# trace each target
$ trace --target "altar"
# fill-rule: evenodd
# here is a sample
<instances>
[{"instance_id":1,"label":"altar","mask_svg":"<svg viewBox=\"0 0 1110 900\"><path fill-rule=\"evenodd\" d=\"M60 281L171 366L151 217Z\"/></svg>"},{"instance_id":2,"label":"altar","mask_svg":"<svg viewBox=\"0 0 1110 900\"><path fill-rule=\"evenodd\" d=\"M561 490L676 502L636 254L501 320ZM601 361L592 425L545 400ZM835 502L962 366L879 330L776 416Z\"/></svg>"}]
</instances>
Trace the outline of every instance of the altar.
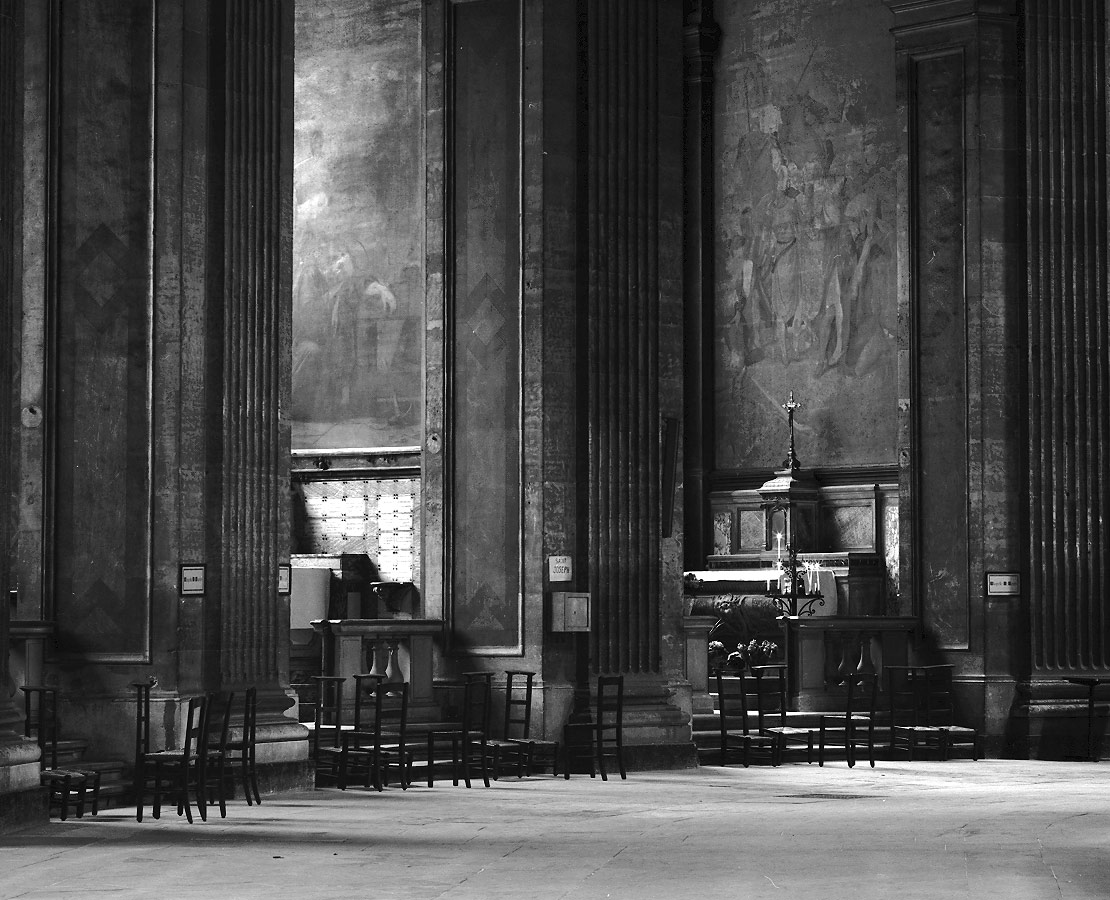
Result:
<instances>
[{"instance_id":1,"label":"altar","mask_svg":"<svg viewBox=\"0 0 1110 900\"><path fill-rule=\"evenodd\" d=\"M770 640L778 645L776 660L787 664L789 700L794 710L834 710L842 702L844 677L854 671L882 671L883 665L904 664L917 629L917 618L897 615L898 567L898 473L878 471L853 476L803 469L795 453L793 413L799 408L792 395L785 404L790 439L786 459L770 478L750 484L725 484L710 494L714 544L702 567L684 573L687 673L693 687L695 712L710 712L708 643L717 639L731 652L741 642Z\"/></svg>"}]
</instances>

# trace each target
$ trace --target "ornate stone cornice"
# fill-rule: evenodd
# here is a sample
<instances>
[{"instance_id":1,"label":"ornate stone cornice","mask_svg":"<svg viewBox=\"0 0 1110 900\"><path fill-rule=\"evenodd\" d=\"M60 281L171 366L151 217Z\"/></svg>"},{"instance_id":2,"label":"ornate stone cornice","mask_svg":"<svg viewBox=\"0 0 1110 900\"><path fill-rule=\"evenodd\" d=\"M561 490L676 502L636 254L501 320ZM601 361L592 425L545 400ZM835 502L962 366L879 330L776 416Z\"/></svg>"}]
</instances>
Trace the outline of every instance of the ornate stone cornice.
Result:
<instances>
[{"instance_id":1,"label":"ornate stone cornice","mask_svg":"<svg viewBox=\"0 0 1110 900\"><path fill-rule=\"evenodd\" d=\"M882 0L895 18L892 30L896 33L980 18L999 18L1016 17L1018 10L1017 0Z\"/></svg>"}]
</instances>

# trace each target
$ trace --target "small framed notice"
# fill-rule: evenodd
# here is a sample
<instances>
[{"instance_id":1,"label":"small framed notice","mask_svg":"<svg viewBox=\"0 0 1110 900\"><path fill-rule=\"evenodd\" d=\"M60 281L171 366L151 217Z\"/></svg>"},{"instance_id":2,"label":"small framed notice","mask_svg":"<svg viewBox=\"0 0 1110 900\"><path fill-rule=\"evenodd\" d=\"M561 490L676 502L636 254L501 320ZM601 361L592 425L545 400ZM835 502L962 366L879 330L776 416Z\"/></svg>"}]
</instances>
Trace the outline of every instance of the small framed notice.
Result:
<instances>
[{"instance_id":1,"label":"small framed notice","mask_svg":"<svg viewBox=\"0 0 1110 900\"><path fill-rule=\"evenodd\" d=\"M291 564L279 564L277 574L277 590L279 595L288 595L291 591Z\"/></svg>"},{"instance_id":2,"label":"small framed notice","mask_svg":"<svg viewBox=\"0 0 1110 900\"><path fill-rule=\"evenodd\" d=\"M986 573L986 595L991 596L1020 596L1020 573L1010 572L998 572L996 573Z\"/></svg>"},{"instance_id":3,"label":"small framed notice","mask_svg":"<svg viewBox=\"0 0 1110 900\"><path fill-rule=\"evenodd\" d=\"M179 595L203 595L205 591L205 564L182 564L179 570Z\"/></svg>"}]
</instances>

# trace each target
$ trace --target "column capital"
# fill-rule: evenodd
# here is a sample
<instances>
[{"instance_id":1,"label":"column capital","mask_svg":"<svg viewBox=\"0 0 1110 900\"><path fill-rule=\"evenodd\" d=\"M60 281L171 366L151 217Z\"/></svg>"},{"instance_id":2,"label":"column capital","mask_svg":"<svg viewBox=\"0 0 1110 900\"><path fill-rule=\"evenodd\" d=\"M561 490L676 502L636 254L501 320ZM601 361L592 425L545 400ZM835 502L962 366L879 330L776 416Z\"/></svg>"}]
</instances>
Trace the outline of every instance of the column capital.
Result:
<instances>
[{"instance_id":1,"label":"column capital","mask_svg":"<svg viewBox=\"0 0 1110 900\"><path fill-rule=\"evenodd\" d=\"M700 81L711 82L713 78L713 65L720 43L721 33L720 28L714 19L713 4L712 0L693 0L686 12L683 33L686 77L688 81Z\"/></svg>"}]
</instances>

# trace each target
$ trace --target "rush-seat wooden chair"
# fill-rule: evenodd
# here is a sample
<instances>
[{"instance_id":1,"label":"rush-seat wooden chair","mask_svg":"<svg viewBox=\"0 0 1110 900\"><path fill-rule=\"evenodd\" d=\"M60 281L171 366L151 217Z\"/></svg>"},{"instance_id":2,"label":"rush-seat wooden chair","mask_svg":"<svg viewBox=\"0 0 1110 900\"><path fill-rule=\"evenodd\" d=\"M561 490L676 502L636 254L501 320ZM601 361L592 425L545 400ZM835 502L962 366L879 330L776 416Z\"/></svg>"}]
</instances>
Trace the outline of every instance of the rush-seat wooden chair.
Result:
<instances>
[{"instance_id":1,"label":"rush-seat wooden chair","mask_svg":"<svg viewBox=\"0 0 1110 900\"><path fill-rule=\"evenodd\" d=\"M244 796L248 804L261 803L261 799L258 786L256 762L256 741L257 689L252 686L245 691L242 730L239 737L228 739L226 747L226 758L229 763L238 763L243 787Z\"/></svg>"},{"instance_id":2,"label":"rush-seat wooden chair","mask_svg":"<svg viewBox=\"0 0 1110 900\"><path fill-rule=\"evenodd\" d=\"M940 759L947 758L947 735L942 728L930 722L926 674L921 666L901 666L891 665L883 667L886 676L889 708L890 752L893 758L904 751L910 761L921 755L933 754Z\"/></svg>"},{"instance_id":3,"label":"rush-seat wooden chair","mask_svg":"<svg viewBox=\"0 0 1110 900\"><path fill-rule=\"evenodd\" d=\"M615 758L621 779L627 779L624 757L623 730L624 675L599 675L597 681L597 691L595 729L595 748L598 767L603 781L607 779L606 758L610 757Z\"/></svg>"},{"instance_id":4,"label":"rush-seat wooden chair","mask_svg":"<svg viewBox=\"0 0 1110 900\"><path fill-rule=\"evenodd\" d=\"M761 734L749 726L748 693L749 679L742 673L727 675L717 670L715 676L717 689L720 736L720 765L727 765L730 758L739 750L742 765L747 768L751 762L761 758L774 766L780 765L778 736Z\"/></svg>"},{"instance_id":5,"label":"rush-seat wooden chair","mask_svg":"<svg viewBox=\"0 0 1110 900\"><path fill-rule=\"evenodd\" d=\"M756 686L757 710L759 734L776 737L779 742L778 757L781 762L788 744L806 745L806 763L812 763L815 739L814 729L810 727L787 725L787 709L786 666L781 663L750 667Z\"/></svg>"},{"instance_id":6,"label":"rush-seat wooden chair","mask_svg":"<svg viewBox=\"0 0 1110 900\"><path fill-rule=\"evenodd\" d=\"M412 759L407 744L409 685L402 681L394 682L386 681L383 675L355 675L358 686L354 729L342 733L338 775L338 787L345 790L352 774L364 773L366 787L372 786L378 791L382 791L388 782L390 765L397 765L399 782L403 790L409 786Z\"/></svg>"},{"instance_id":7,"label":"rush-seat wooden chair","mask_svg":"<svg viewBox=\"0 0 1110 900\"><path fill-rule=\"evenodd\" d=\"M856 672L848 674L845 678L847 691L844 713L822 715L820 719L818 761L820 766L824 765L826 747L839 746L845 750L847 764L850 768L855 766L855 750L860 747L866 748L870 767L875 767L875 726L878 679L876 672Z\"/></svg>"},{"instance_id":8,"label":"rush-seat wooden chair","mask_svg":"<svg viewBox=\"0 0 1110 900\"><path fill-rule=\"evenodd\" d=\"M446 744L450 746L453 784L458 785L460 773L467 788L471 787L471 769L477 760L485 786L489 788L488 741L492 673L463 673L461 719L452 727L430 729L427 735L427 783L430 788L434 785L434 772L437 766L441 767L447 761L436 756Z\"/></svg>"},{"instance_id":9,"label":"rush-seat wooden chair","mask_svg":"<svg viewBox=\"0 0 1110 900\"><path fill-rule=\"evenodd\" d=\"M926 697L925 704L929 725L942 729L944 740L944 757L949 758L954 750L960 748L968 748L973 760L978 760L982 755L982 740L978 730L972 727L957 724L955 720L955 706L952 681L954 666L950 664L922 665L920 669L924 679L922 687Z\"/></svg>"},{"instance_id":10,"label":"rush-seat wooden chair","mask_svg":"<svg viewBox=\"0 0 1110 900\"><path fill-rule=\"evenodd\" d=\"M71 803L78 818L83 817L87 799L91 796L91 813L97 815L99 803L100 772L91 770L83 770L78 766L58 766L57 688L26 684L20 688L24 693L25 721L25 737L35 737L40 749L40 783L48 788L50 807L58 806L60 819L66 821Z\"/></svg>"},{"instance_id":11,"label":"rush-seat wooden chair","mask_svg":"<svg viewBox=\"0 0 1110 900\"><path fill-rule=\"evenodd\" d=\"M344 728L343 696L346 678L342 676L311 676L317 687L317 693L312 740L312 751L317 785L326 782L332 783L337 780L339 753L341 749L341 735Z\"/></svg>"},{"instance_id":12,"label":"rush-seat wooden chair","mask_svg":"<svg viewBox=\"0 0 1110 900\"><path fill-rule=\"evenodd\" d=\"M505 675L504 714L501 738L489 740L491 770L493 779L499 778L502 764L515 764L517 777L526 773L531 774L538 767L551 767L553 775L558 775L559 741L531 737L531 715L534 671L506 670Z\"/></svg>"},{"instance_id":13,"label":"rush-seat wooden chair","mask_svg":"<svg viewBox=\"0 0 1110 900\"><path fill-rule=\"evenodd\" d=\"M169 792L176 797L178 814L185 815L189 823L193 822L189 790L193 791L202 822L207 820L205 789L207 771L206 740L210 696L189 697L181 748L152 751L144 748L136 762L135 780L136 814L137 821L142 821L145 792L148 782L153 794L153 818L160 818L163 793ZM138 685L139 691L139 716L145 711L145 721L139 721L137 729L137 746L149 747L149 687Z\"/></svg>"}]
</instances>

